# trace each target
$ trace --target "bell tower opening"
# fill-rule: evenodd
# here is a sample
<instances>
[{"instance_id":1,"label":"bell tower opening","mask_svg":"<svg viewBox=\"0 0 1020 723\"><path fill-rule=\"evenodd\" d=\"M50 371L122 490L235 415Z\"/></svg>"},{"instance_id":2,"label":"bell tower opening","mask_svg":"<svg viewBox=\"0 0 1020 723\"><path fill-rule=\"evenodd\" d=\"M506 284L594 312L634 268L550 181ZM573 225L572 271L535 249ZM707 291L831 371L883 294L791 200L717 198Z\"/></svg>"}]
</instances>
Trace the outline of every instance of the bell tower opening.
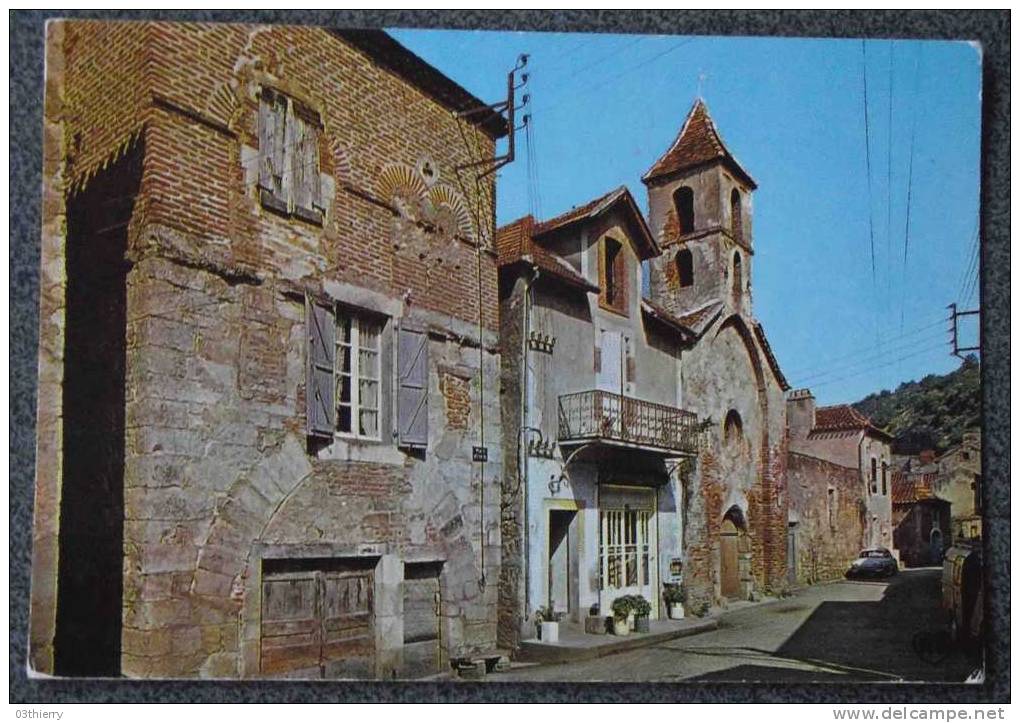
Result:
<instances>
[{"instance_id":1,"label":"bell tower opening","mask_svg":"<svg viewBox=\"0 0 1020 723\"><path fill-rule=\"evenodd\" d=\"M758 186L726 147L703 100L695 102L673 143L642 177L649 193L649 224L663 252L648 263L650 297L653 301L679 315L685 315L715 304L726 306L740 313L750 313L751 232L750 195Z\"/></svg>"}]
</instances>

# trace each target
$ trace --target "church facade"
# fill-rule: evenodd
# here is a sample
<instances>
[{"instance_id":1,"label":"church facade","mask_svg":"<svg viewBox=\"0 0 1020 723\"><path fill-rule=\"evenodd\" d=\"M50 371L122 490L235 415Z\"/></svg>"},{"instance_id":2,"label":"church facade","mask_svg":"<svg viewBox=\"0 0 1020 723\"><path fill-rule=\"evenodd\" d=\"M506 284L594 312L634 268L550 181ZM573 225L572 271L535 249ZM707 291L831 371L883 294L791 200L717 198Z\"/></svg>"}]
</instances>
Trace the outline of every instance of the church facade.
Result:
<instances>
[{"instance_id":1,"label":"church facade","mask_svg":"<svg viewBox=\"0 0 1020 723\"><path fill-rule=\"evenodd\" d=\"M785 380L752 309L750 277L752 262L751 195L756 185L724 146L703 102L696 102L674 143L645 175L650 210L647 222L625 186L548 221L526 216L498 230L504 449L499 639L507 648L535 635L536 612L555 612L577 622L596 611L604 617L618 595L639 594L649 600L653 618L666 616L663 594L668 585L681 585L693 613L780 589L785 584L787 541ZM649 273L650 293L643 293L644 265Z\"/></svg>"}]
</instances>

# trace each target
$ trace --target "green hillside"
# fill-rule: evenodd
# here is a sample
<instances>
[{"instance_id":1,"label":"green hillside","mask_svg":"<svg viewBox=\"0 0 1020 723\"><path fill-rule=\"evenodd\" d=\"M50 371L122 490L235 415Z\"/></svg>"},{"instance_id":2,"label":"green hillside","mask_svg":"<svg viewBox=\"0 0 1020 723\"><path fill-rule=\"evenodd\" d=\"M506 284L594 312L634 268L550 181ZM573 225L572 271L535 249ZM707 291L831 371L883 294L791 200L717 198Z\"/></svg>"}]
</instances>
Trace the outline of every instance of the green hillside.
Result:
<instances>
[{"instance_id":1,"label":"green hillside","mask_svg":"<svg viewBox=\"0 0 1020 723\"><path fill-rule=\"evenodd\" d=\"M929 375L918 381L903 382L893 391L885 390L868 396L852 405L871 418L875 425L895 435L894 452L915 454L926 448L932 448L940 452L960 442L963 431L980 426L980 367L976 357L970 354L955 371L945 375Z\"/></svg>"}]
</instances>

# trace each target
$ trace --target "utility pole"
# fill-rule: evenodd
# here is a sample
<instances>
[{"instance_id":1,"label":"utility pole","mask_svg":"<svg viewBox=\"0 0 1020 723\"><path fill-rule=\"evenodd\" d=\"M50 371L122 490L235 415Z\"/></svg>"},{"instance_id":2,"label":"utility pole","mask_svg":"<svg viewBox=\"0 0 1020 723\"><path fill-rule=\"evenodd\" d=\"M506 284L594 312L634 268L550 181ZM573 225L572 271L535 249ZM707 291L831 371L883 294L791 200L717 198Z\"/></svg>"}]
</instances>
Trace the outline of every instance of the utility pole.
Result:
<instances>
[{"instance_id":1,"label":"utility pole","mask_svg":"<svg viewBox=\"0 0 1020 723\"><path fill-rule=\"evenodd\" d=\"M465 164L457 168L465 168L477 166L487 167L480 171L478 178L483 178L515 160L515 132L528 126L530 114L523 115L521 126L516 126L515 113L529 104L530 98L528 94L524 94L520 105L516 105L516 91L524 87L528 81L528 73L522 72L526 66L529 58L528 54L521 54L518 58L517 63L507 76L507 99L498 103L482 106L454 114L459 118L463 118L486 111L494 111L505 115L508 132L508 148L507 153L489 160L485 159ZM518 73L520 76L518 84Z\"/></svg>"},{"instance_id":2,"label":"utility pole","mask_svg":"<svg viewBox=\"0 0 1020 723\"><path fill-rule=\"evenodd\" d=\"M980 309L958 311L956 303L950 303L947 308L950 309L951 315L950 320L952 324L951 332L952 334L953 355L963 359L962 352L975 351L980 352L980 327L978 331L978 346L959 346L959 334L958 321L960 317L971 316L980 316Z\"/></svg>"}]
</instances>

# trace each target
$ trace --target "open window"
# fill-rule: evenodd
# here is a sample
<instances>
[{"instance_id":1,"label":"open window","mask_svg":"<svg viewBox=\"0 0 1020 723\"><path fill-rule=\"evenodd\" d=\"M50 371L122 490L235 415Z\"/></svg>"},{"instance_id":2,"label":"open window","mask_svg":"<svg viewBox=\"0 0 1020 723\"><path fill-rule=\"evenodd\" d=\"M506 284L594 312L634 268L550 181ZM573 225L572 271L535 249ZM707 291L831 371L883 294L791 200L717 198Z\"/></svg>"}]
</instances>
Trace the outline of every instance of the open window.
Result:
<instances>
[{"instance_id":1,"label":"open window","mask_svg":"<svg viewBox=\"0 0 1020 723\"><path fill-rule=\"evenodd\" d=\"M732 291L735 301L739 301L743 288L742 259L738 250L734 253L733 262L732 287Z\"/></svg>"},{"instance_id":2,"label":"open window","mask_svg":"<svg viewBox=\"0 0 1020 723\"><path fill-rule=\"evenodd\" d=\"M740 192L736 189L732 189L730 197L730 210L731 232L733 237L739 242L743 242L742 206Z\"/></svg>"},{"instance_id":3,"label":"open window","mask_svg":"<svg viewBox=\"0 0 1020 723\"><path fill-rule=\"evenodd\" d=\"M687 186L681 186L673 193L673 199L679 227L681 235L692 233L695 225L694 204L694 194L692 189Z\"/></svg>"},{"instance_id":4,"label":"open window","mask_svg":"<svg viewBox=\"0 0 1020 723\"><path fill-rule=\"evenodd\" d=\"M305 105L270 88L261 88L258 120L259 148L258 152L260 201L264 207L281 214L296 216L312 223L321 224L324 210L321 198L319 159L319 144L322 128L319 114Z\"/></svg>"},{"instance_id":5,"label":"open window","mask_svg":"<svg viewBox=\"0 0 1020 723\"><path fill-rule=\"evenodd\" d=\"M693 253L688 249L682 249L677 253L676 260L676 267L679 286L685 288L692 286L694 273L693 266Z\"/></svg>"},{"instance_id":6,"label":"open window","mask_svg":"<svg viewBox=\"0 0 1020 723\"><path fill-rule=\"evenodd\" d=\"M626 261L622 245L613 238L607 237L603 242L601 256L600 270L601 292L600 299L603 306L621 313L626 313L627 307L627 284Z\"/></svg>"}]
</instances>

